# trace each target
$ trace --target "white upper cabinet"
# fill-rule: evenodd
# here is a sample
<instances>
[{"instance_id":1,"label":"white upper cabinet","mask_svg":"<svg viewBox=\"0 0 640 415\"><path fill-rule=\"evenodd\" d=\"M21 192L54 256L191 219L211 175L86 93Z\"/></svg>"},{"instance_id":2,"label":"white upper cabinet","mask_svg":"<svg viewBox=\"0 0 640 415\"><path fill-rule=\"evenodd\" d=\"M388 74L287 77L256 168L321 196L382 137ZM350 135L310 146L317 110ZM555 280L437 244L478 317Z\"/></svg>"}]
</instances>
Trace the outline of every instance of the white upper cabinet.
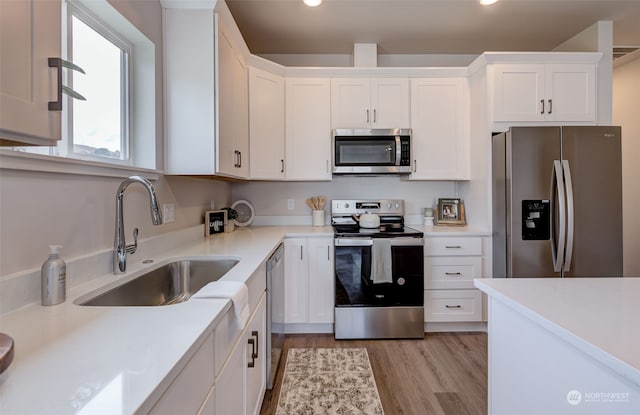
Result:
<instances>
[{"instance_id":1,"label":"white upper cabinet","mask_svg":"<svg viewBox=\"0 0 640 415\"><path fill-rule=\"evenodd\" d=\"M49 102L59 101L61 105L61 80L58 73L63 69L49 68L49 58L61 58L61 1L9 1L1 0L0 8L0 144L9 145L14 144L18 145L25 144L52 146L61 138L61 110L49 110Z\"/></svg>"},{"instance_id":2,"label":"white upper cabinet","mask_svg":"<svg viewBox=\"0 0 640 415\"><path fill-rule=\"evenodd\" d=\"M285 111L284 78L250 66L249 71L249 121L250 143L250 175L251 179L272 180L280 180L284 179L285 159Z\"/></svg>"},{"instance_id":3,"label":"white upper cabinet","mask_svg":"<svg viewBox=\"0 0 640 415\"><path fill-rule=\"evenodd\" d=\"M423 78L411 80L411 115L413 170L410 176L410 180L460 180L469 179L469 166L470 162L469 145L469 101L467 81L465 78Z\"/></svg>"},{"instance_id":4,"label":"white upper cabinet","mask_svg":"<svg viewBox=\"0 0 640 415\"><path fill-rule=\"evenodd\" d=\"M596 121L596 64L495 64L491 66L493 87L489 89L492 96L493 122L526 121L592 122Z\"/></svg>"},{"instance_id":5,"label":"white upper cabinet","mask_svg":"<svg viewBox=\"0 0 640 415\"><path fill-rule=\"evenodd\" d=\"M405 78L333 78L331 82L331 106L332 128L409 128L409 80Z\"/></svg>"},{"instance_id":6,"label":"white upper cabinet","mask_svg":"<svg viewBox=\"0 0 640 415\"><path fill-rule=\"evenodd\" d=\"M165 68L165 174L204 175L217 174L234 177L245 178L249 176L248 95L248 69L235 38L230 33L230 23L225 24L213 10L197 9L165 9L163 16Z\"/></svg>"},{"instance_id":7,"label":"white upper cabinet","mask_svg":"<svg viewBox=\"0 0 640 415\"><path fill-rule=\"evenodd\" d=\"M331 180L331 91L329 78L287 78L285 82L285 118L286 122L285 143L285 180Z\"/></svg>"},{"instance_id":8,"label":"white upper cabinet","mask_svg":"<svg viewBox=\"0 0 640 415\"><path fill-rule=\"evenodd\" d=\"M234 43L229 31L223 22L218 20L218 79L217 83L219 94L218 98L219 126L218 134L217 173L223 175L245 178L249 176L249 146L248 123L248 70L245 61Z\"/></svg>"}]
</instances>

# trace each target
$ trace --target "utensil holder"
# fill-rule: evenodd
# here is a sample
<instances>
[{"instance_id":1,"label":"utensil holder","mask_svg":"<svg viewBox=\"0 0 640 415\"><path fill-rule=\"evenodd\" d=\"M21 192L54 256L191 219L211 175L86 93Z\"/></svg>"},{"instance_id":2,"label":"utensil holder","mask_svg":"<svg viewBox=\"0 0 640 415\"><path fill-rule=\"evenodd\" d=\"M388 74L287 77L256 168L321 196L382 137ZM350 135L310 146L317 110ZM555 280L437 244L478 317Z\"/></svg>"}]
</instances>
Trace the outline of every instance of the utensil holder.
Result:
<instances>
[{"instance_id":1,"label":"utensil holder","mask_svg":"<svg viewBox=\"0 0 640 415\"><path fill-rule=\"evenodd\" d=\"M323 210L313 210L312 213L312 225L315 226L324 226L325 224L325 211Z\"/></svg>"}]
</instances>

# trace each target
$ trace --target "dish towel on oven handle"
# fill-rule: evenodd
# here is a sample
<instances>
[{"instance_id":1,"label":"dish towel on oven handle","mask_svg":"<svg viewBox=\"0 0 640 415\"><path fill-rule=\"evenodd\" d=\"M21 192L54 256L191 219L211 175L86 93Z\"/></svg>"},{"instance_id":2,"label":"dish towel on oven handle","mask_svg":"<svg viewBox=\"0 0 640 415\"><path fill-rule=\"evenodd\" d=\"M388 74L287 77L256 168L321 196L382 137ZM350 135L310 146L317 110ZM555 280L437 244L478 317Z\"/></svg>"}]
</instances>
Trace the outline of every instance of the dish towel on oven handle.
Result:
<instances>
[{"instance_id":1,"label":"dish towel on oven handle","mask_svg":"<svg viewBox=\"0 0 640 415\"><path fill-rule=\"evenodd\" d=\"M248 287L244 283L236 281L213 281L205 286L194 294L191 298L227 298L232 300L235 315L241 327L244 327L249 319L250 313L248 301Z\"/></svg>"},{"instance_id":2,"label":"dish towel on oven handle","mask_svg":"<svg viewBox=\"0 0 640 415\"><path fill-rule=\"evenodd\" d=\"M391 242L391 238L373 238L372 255L371 278L374 284L385 283L393 283L392 272Z\"/></svg>"}]
</instances>

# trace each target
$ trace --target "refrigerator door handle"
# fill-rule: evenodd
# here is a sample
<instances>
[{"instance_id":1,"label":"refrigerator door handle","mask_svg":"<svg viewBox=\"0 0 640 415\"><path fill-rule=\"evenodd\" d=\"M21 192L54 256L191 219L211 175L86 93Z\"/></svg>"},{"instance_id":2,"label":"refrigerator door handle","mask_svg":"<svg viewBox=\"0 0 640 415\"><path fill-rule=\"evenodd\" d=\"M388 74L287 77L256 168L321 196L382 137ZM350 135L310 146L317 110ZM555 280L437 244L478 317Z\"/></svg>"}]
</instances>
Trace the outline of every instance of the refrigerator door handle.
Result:
<instances>
[{"instance_id":1,"label":"refrigerator door handle","mask_svg":"<svg viewBox=\"0 0 640 415\"><path fill-rule=\"evenodd\" d=\"M552 208L556 206L555 200L557 195L559 231L555 228L555 218L551 219L552 227L551 248L552 252L553 262L555 272L561 272L564 261L566 230L565 217L566 207L564 181L562 175L562 165L559 159L554 161L551 183L551 190ZM556 233L558 235L556 244Z\"/></svg>"},{"instance_id":2,"label":"refrigerator door handle","mask_svg":"<svg viewBox=\"0 0 640 415\"><path fill-rule=\"evenodd\" d=\"M572 181L571 172L568 160L562 160L564 181L566 185L567 209L567 236L563 271L568 272L569 273L572 259L572 252L573 248L575 215L574 214L574 203Z\"/></svg>"}]
</instances>

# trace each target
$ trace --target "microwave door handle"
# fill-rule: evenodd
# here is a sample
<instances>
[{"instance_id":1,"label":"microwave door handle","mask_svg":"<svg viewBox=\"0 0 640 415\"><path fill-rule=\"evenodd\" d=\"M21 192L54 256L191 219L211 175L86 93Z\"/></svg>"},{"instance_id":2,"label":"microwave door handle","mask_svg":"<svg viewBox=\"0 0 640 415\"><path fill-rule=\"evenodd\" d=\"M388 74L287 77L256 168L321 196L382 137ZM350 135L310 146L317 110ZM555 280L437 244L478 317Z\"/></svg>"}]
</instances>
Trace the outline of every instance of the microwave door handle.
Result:
<instances>
[{"instance_id":1,"label":"microwave door handle","mask_svg":"<svg viewBox=\"0 0 640 415\"><path fill-rule=\"evenodd\" d=\"M401 140L399 135L395 135L395 163L396 166L400 166L401 160Z\"/></svg>"}]
</instances>

